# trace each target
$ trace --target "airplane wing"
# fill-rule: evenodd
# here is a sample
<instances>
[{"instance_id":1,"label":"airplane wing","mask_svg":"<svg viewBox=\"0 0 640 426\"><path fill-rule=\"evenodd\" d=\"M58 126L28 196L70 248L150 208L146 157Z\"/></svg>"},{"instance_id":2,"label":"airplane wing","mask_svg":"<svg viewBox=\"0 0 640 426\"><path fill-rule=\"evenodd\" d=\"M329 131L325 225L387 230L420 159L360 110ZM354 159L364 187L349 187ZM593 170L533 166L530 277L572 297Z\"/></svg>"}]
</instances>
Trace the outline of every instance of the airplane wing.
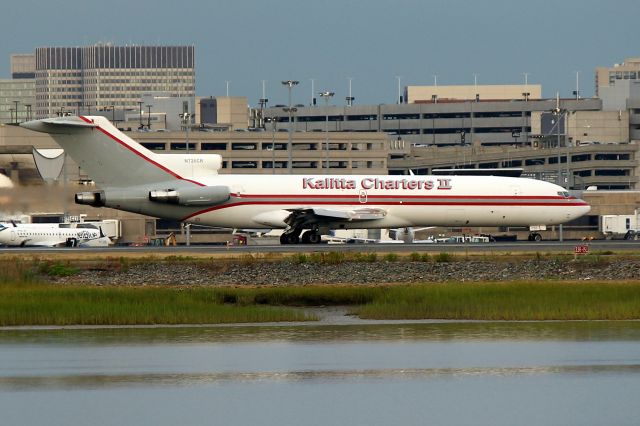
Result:
<instances>
[{"instance_id":1,"label":"airplane wing","mask_svg":"<svg viewBox=\"0 0 640 426\"><path fill-rule=\"evenodd\" d=\"M292 215L311 215L319 218L334 219L350 221L361 221L381 219L385 217L387 213L386 210L375 208L366 208L344 209L335 208L313 207L307 207L309 208L288 209Z\"/></svg>"},{"instance_id":2,"label":"airplane wing","mask_svg":"<svg viewBox=\"0 0 640 426\"><path fill-rule=\"evenodd\" d=\"M319 224L326 224L340 222L361 222L382 219L386 216L387 210L376 208L347 208L343 209L337 208L315 207L304 207L295 209L287 209L290 213L284 220L287 225L294 227L308 227Z\"/></svg>"}]
</instances>

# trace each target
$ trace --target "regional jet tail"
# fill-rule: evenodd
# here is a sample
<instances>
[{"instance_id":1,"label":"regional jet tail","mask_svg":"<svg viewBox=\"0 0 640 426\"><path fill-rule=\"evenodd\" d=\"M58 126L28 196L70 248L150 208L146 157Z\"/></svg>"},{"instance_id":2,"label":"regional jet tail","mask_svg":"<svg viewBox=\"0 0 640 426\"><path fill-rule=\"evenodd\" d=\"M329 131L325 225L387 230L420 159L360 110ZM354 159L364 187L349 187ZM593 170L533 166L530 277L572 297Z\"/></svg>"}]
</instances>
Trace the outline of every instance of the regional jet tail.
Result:
<instances>
[{"instance_id":1,"label":"regional jet tail","mask_svg":"<svg viewBox=\"0 0 640 426\"><path fill-rule=\"evenodd\" d=\"M282 244L305 243L319 243L322 236L336 229L371 228L407 228L427 226L469 227L474 226L524 226L560 224L584 215L591 209L585 202L572 196L558 185L530 179L494 176L444 176L430 175L410 176L330 175L217 175L222 163L220 156L215 154L158 154L151 152L117 129L105 117L63 117L26 122L21 125L32 130L49 133L58 143L97 184L101 190L76 194L76 203L99 207L103 206L152 216L217 227L249 229L271 228L284 230L280 240Z\"/></svg>"}]
</instances>

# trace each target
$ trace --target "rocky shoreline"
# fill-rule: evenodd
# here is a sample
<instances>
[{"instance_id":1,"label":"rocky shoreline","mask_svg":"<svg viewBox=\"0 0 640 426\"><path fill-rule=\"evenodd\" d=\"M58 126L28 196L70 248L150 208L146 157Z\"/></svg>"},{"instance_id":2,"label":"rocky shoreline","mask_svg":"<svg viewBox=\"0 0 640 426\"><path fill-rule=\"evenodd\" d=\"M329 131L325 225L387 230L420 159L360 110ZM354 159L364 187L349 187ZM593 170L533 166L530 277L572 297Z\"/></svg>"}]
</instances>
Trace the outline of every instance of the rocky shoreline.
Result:
<instances>
[{"instance_id":1,"label":"rocky shoreline","mask_svg":"<svg viewBox=\"0 0 640 426\"><path fill-rule=\"evenodd\" d=\"M514 259L512 260L457 260L446 262L425 262L409 260L364 262L347 261L335 264L308 262L300 263L286 260L278 261L233 262L225 261L185 261L175 262L165 261L133 263L126 265L96 266L84 268L70 276L48 276L51 282L96 285L132 285L247 286L323 285L340 284L372 284L458 282L536 280L568 280L583 281L640 280L640 259L624 258L580 260L538 259Z\"/></svg>"}]
</instances>

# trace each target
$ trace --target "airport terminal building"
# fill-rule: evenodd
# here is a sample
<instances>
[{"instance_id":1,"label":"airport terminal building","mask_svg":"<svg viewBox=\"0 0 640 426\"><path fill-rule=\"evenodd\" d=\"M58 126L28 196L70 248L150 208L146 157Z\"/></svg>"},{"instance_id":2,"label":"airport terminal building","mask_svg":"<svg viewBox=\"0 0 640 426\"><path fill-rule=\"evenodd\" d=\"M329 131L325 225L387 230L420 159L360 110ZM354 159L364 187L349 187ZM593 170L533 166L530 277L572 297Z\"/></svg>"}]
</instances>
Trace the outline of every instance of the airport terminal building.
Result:
<instances>
[{"instance_id":1,"label":"airport terminal building","mask_svg":"<svg viewBox=\"0 0 640 426\"><path fill-rule=\"evenodd\" d=\"M470 144L477 145L529 145L532 140L532 114L553 111L556 107L556 99L531 98L526 85L510 92L523 91L519 97L510 99L492 99L479 97L459 98L457 92L467 96L467 92L459 90L457 85L450 92L444 92L429 99L412 98L412 103L370 105L332 106L307 106L297 105L293 118L292 128L296 131L316 132L325 130L342 132L384 132L393 137L400 138L413 145L449 146ZM599 99L581 99L560 99L560 108L567 111L600 111L602 104ZM267 107L263 112L264 117L276 117L279 127L289 128L289 115L284 106ZM483 93L479 85L476 91Z\"/></svg>"}]
</instances>

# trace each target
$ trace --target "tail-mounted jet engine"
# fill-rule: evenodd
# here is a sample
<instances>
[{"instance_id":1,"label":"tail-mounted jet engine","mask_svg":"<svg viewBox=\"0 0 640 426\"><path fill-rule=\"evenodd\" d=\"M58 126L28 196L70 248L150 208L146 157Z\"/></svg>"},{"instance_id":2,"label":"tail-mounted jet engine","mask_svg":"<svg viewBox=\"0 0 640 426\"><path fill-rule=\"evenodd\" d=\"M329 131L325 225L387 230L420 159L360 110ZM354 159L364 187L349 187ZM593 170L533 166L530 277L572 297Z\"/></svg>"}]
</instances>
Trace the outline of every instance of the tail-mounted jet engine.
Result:
<instances>
[{"instance_id":1,"label":"tail-mounted jet engine","mask_svg":"<svg viewBox=\"0 0 640 426\"><path fill-rule=\"evenodd\" d=\"M230 199L230 191L228 187L224 186L211 186L209 187L204 187L177 189L154 190L150 191L148 196L150 201L169 204L173 204L185 206L203 206L216 205L224 202Z\"/></svg>"},{"instance_id":2,"label":"tail-mounted jet engine","mask_svg":"<svg viewBox=\"0 0 640 426\"><path fill-rule=\"evenodd\" d=\"M95 192L83 192L75 194L75 203L78 204L89 205L95 207L101 207L105 206L105 195L103 191L97 191Z\"/></svg>"}]
</instances>

